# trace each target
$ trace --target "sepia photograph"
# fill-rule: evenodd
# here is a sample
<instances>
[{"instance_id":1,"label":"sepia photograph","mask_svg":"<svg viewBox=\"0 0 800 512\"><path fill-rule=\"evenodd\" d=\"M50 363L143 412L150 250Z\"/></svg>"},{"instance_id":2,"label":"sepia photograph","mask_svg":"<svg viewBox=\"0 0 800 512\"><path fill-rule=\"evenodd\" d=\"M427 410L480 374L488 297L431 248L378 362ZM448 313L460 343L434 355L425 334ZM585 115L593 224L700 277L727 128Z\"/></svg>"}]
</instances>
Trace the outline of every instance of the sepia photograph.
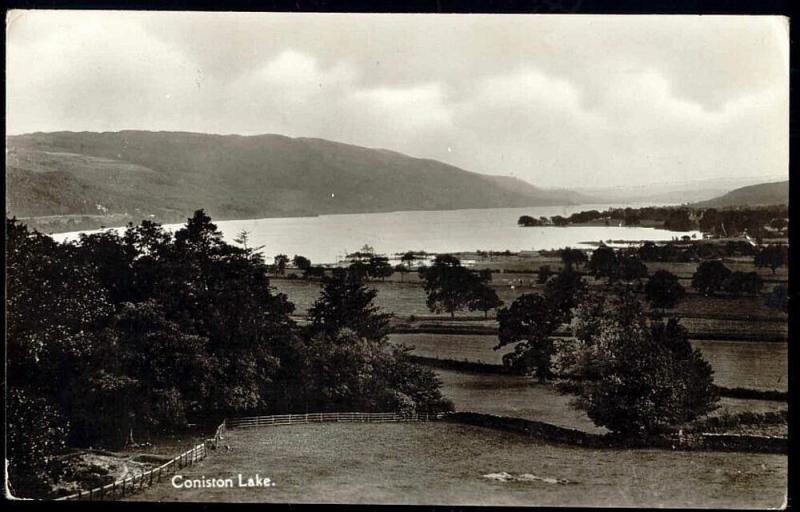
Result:
<instances>
[{"instance_id":1,"label":"sepia photograph","mask_svg":"<svg viewBox=\"0 0 800 512\"><path fill-rule=\"evenodd\" d=\"M687 15L237 12L19 9L6 11L5 268L5 499L13 501L414 505L418 506L599 507L781 509L789 504L789 17L774 15Z\"/></svg>"}]
</instances>

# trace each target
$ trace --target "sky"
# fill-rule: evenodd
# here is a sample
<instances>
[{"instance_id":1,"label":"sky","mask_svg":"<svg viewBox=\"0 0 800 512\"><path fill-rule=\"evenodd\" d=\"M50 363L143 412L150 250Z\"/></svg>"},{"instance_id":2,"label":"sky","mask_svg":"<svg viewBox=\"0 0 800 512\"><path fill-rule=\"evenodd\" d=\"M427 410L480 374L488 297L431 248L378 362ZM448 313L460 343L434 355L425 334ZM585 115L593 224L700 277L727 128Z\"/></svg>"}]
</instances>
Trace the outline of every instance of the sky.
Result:
<instances>
[{"instance_id":1,"label":"sky","mask_svg":"<svg viewBox=\"0 0 800 512\"><path fill-rule=\"evenodd\" d=\"M7 134L51 131L170 130L244 135L274 133L297 137L313 137L397 151L416 157L432 158L476 172L519 177L539 186L572 188L669 183L701 179L788 176L789 114L789 26L786 18L762 16L584 16L579 15L202 13L94 11L13 11L7 14Z\"/></svg>"}]
</instances>

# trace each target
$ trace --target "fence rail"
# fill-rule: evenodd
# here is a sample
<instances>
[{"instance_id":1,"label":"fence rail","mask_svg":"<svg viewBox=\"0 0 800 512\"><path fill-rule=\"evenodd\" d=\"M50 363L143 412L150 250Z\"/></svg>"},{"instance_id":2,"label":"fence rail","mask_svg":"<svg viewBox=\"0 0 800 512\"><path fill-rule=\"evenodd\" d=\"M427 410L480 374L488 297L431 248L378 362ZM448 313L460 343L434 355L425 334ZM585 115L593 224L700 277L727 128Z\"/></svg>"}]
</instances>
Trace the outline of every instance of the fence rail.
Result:
<instances>
[{"instance_id":1,"label":"fence rail","mask_svg":"<svg viewBox=\"0 0 800 512\"><path fill-rule=\"evenodd\" d=\"M381 413L337 412L333 413L317 413L280 415L234 418L226 420L227 427L232 429L241 428L249 428L267 426L293 425L313 423L332 422L370 423L389 422L405 422L432 421L443 418L443 414L402 414L393 412Z\"/></svg>"}]
</instances>

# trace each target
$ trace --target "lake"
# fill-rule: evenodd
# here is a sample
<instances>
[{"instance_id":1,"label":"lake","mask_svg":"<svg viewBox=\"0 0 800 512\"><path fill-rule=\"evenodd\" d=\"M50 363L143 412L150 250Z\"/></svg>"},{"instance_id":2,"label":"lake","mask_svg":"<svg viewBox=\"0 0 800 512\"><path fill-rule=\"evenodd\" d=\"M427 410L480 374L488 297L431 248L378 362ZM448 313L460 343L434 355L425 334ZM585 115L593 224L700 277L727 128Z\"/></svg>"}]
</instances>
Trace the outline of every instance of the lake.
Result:
<instances>
[{"instance_id":1,"label":"lake","mask_svg":"<svg viewBox=\"0 0 800 512\"><path fill-rule=\"evenodd\" d=\"M511 251L549 250L567 247L592 247L581 243L613 240L636 241L644 240L663 241L686 235L701 237L699 232L679 232L643 227L594 226L554 227L517 227L517 220L522 214L535 217L559 215L566 216L580 211L594 209L600 210L627 205L587 205L514 208L477 209L438 211L404 211L384 213L326 215L314 217L300 217L221 221L216 223L227 241L231 242L243 229L249 232L251 247L264 246L262 253L269 260L278 253L304 255L316 263L335 263L348 253L356 251L366 244L372 246L376 252L389 255L410 250L437 253L461 252L478 250ZM77 232L51 235L57 240L71 240L77 238ZM166 225L167 229L176 230L181 225Z\"/></svg>"}]
</instances>

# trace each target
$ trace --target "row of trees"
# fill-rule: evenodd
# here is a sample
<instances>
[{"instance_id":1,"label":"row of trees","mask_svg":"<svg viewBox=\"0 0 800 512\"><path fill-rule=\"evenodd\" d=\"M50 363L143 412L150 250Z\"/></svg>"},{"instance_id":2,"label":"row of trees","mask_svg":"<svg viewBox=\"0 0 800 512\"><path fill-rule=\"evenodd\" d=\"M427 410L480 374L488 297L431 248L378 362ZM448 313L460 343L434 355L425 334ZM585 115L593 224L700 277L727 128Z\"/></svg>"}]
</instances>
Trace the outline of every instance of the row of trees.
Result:
<instances>
[{"instance_id":1,"label":"row of trees","mask_svg":"<svg viewBox=\"0 0 800 512\"><path fill-rule=\"evenodd\" d=\"M390 346L385 338L387 317L373 306L374 292L365 288L360 275L345 271L323 279L322 293L312 309L312 324L299 328L290 317L295 308L284 295L269 291L268 266L254 249L226 244L211 219L200 210L174 235L147 220L119 235L112 231L82 236L77 243L58 243L12 219L6 220L8 448L10 479L17 496L44 497L63 469L56 456L64 445L117 447L194 423L213 422L230 415L349 410L437 412L452 407L441 395L436 375L411 363L405 349Z\"/></svg>"},{"instance_id":2,"label":"row of trees","mask_svg":"<svg viewBox=\"0 0 800 512\"><path fill-rule=\"evenodd\" d=\"M637 226L644 220L663 224L663 228L674 231L688 231L697 229L717 237L730 237L739 236L745 233L758 238L773 234L784 235L787 227L788 208L784 205L766 207L727 209L676 207L614 208L604 211L590 210L574 213L566 217L559 215L535 218L527 215L521 216L518 220L518 225L527 227L552 225L561 227L570 225L591 223L601 221L606 225L621 223L628 226Z\"/></svg>"}]
</instances>

